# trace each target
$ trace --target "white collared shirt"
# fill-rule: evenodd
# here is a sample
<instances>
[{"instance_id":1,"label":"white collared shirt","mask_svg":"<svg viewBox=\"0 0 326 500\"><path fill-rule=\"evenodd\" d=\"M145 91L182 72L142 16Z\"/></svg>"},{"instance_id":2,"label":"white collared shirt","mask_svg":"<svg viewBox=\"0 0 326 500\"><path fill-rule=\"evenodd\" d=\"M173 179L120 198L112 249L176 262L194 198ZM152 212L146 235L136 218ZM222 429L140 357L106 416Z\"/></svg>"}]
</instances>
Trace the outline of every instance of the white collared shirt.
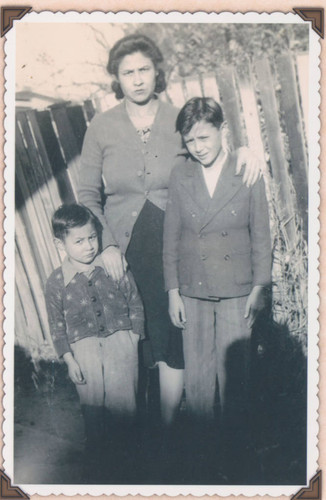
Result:
<instances>
[{"instance_id":1,"label":"white collared shirt","mask_svg":"<svg viewBox=\"0 0 326 500\"><path fill-rule=\"evenodd\" d=\"M204 178L210 197L212 198L214 194L222 169L225 163L227 157L227 153L225 153L221 161L214 165L208 168L201 166Z\"/></svg>"}]
</instances>

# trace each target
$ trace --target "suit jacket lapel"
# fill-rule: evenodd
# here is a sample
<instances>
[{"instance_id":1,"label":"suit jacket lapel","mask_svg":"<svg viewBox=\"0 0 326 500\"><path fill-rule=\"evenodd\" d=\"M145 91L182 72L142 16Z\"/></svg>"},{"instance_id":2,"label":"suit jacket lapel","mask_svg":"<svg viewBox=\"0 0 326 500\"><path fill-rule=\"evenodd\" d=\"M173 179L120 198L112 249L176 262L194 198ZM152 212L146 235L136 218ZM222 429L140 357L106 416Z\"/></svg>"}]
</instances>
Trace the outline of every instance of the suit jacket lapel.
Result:
<instances>
[{"instance_id":1,"label":"suit jacket lapel","mask_svg":"<svg viewBox=\"0 0 326 500\"><path fill-rule=\"evenodd\" d=\"M208 209L205 216L203 223L203 227L207 225L216 214L223 209L226 204L233 198L238 191L243 185L243 175L235 175L235 161L233 155L229 154L225 164L220 175L214 194Z\"/></svg>"},{"instance_id":2,"label":"suit jacket lapel","mask_svg":"<svg viewBox=\"0 0 326 500\"><path fill-rule=\"evenodd\" d=\"M188 162L186 174L181 183L190 196L192 203L197 205L200 211L201 217L208 210L209 206L211 200L205 183L200 164L195 162L191 160L187 160L187 164Z\"/></svg>"}]
</instances>

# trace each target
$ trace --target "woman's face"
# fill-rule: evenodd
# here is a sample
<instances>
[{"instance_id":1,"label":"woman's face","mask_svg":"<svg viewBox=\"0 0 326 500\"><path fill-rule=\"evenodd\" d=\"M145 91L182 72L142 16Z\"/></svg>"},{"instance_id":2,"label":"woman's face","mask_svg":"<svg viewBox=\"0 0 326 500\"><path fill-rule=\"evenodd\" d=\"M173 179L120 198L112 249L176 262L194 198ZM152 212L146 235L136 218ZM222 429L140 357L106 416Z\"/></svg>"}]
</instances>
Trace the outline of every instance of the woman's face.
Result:
<instances>
[{"instance_id":1,"label":"woman's face","mask_svg":"<svg viewBox=\"0 0 326 500\"><path fill-rule=\"evenodd\" d=\"M144 55L140 52L135 52L124 57L121 61L118 70L118 80L122 90L126 99L137 104L144 104L150 100L153 96L156 83L156 71L152 60Z\"/></svg>"},{"instance_id":2,"label":"woman's face","mask_svg":"<svg viewBox=\"0 0 326 500\"><path fill-rule=\"evenodd\" d=\"M222 150L222 134L221 127L219 130L213 125L204 121L199 121L191 128L190 132L183 137L184 142L191 156L201 163L201 165L207 168L213 165Z\"/></svg>"}]
</instances>

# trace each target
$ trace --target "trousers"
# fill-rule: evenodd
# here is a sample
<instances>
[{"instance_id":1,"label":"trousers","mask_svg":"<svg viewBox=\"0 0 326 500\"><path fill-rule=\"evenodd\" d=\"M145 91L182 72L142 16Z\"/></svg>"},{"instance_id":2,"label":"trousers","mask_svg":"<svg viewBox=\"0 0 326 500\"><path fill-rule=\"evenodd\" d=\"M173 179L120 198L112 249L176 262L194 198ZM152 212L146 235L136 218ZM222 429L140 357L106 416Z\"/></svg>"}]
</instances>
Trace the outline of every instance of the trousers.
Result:
<instances>
[{"instance_id":1,"label":"trousers","mask_svg":"<svg viewBox=\"0 0 326 500\"><path fill-rule=\"evenodd\" d=\"M130 331L124 330L103 338L97 337L84 338L70 345L75 359L79 365L86 383L82 385L75 385L79 396L85 423L86 440L90 442L99 442L107 432L107 427L133 422L136 415L136 403L138 379L138 342L139 336Z\"/></svg>"},{"instance_id":2,"label":"trousers","mask_svg":"<svg viewBox=\"0 0 326 500\"><path fill-rule=\"evenodd\" d=\"M215 419L215 400L218 387L220 405L222 413L227 399L232 401L235 396L235 390L243 398L247 389L249 374L251 328L250 330L247 325L247 321L244 317L247 297L221 299L215 301L199 299L182 296L185 305L186 325L183 334L183 343L185 363L185 384L187 413L194 417L210 420Z\"/></svg>"}]
</instances>

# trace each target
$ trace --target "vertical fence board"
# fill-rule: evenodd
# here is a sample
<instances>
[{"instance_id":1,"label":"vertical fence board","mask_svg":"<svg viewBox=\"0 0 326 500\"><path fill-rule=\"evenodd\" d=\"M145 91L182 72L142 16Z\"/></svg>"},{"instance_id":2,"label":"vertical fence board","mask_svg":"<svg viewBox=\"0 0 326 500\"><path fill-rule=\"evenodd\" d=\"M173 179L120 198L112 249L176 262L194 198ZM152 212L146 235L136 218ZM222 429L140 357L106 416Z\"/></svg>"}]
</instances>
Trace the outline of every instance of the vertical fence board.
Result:
<instances>
[{"instance_id":1,"label":"vertical fence board","mask_svg":"<svg viewBox=\"0 0 326 500\"><path fill-rule=\"evenodd\" d=\"M186 96L185 97L187 101L193 97L202 97L203 93L202 92L201 84L198 78L187 78L184 80L184 84L186 92Z\"/></svg>"},{"instance_id":2,"label":"vertical fence board","mask_svg":"<svg viewBox=\"0 0 326 500\"><path fill-rule=\"evenodd\" d=\"M234 148L236 149L244 144L244 143L241 125L241 118L240 107L235 85L233 68L229 67L224 67L219 70L217 79L222 102L223 110L231 135L231 142Z\"/></svg>"},{"instance_id":3,"label":"vertical fence board","mask_svg":"<svg viewBox=\"0 0 326 500\"><path fill-rule=\"evenodd\" d=\"M298 77L300 90L301 102L304 121L306 138L307 142L309 137L309 88L309 53L304 53L296 55Z\"/></svg>"},{"instance_id":4,"label":"vertical fence board","mask_svg":"<svg viewBox=\"0 0 326 500\"><path fill-rule=\"evenodd\" d=\"M82 106L78 105L74 106L68 106L66 109L68 118L73 129L77 144L79 152L81 151L84 137L87 127L84 115Z\"/></svg>"},{"instance_id":5,"label":"vertical fence board","mask_svg":"<svg viewBox=\"0 0 326 500\"><path fill-rule=\"evenodd\" d=\"M291 171L296 192L298 209L303 221L305 235L307 235L308 227L308 170L302 125L296 81L295 71L292 58L288 53L277 57L276 63L281 85L281 104L283 111L286 130L289 141L289 146L291 157Z\"/></svg>"},{"instance_id":6,"label":"vertical fence board","mask_svg":"<svg viewBox=\"0 0 326 500\"><path fill-rule=\"evenodd\" d=\"M38 271L37 263L29 245L27 234L22 219L18 213L16 213L15 222L16 220L16 247L17 253L20 257L21 264L27 275L31 293L34 301L36 311L37 311L42 331L42 338L49 338L49 333L46 308L44 294L44 288L45 282L41 282ZM28 317L28 310L25 315Z\"/></svg>"},{"instance_id":7,"label":"vertical fence board","mask_svg":"<svg viewBox=\"0 0 326 500\"><path fill-rule=\"evenodd\" d=\"M67 173L67 167L56 135L52 124L50 112L48 111L44 111L40 112L37 112L35 118L40 131L40 133L46 154L57 184L61 200L59 201L62 203L71 203L75 201L75 197L70 185Z\"/></svg>"},{"instance_id":8,"label":"vertical fence board","mask_svg":"<svg viewBox=\"0 0 326 500\"><path fill-rule=\"evenodd\" d=\"M68 117L67 111L65 103L51 106L51 111L53 119L56 125L58 134L65 158L67 164L77 156L80 154L80 150L78 142L76 139L72 126Z\"/></svg>"},{"instance_id":9,"label":"vertical fence board","mask_svg":"<svg viewBox=\"0 0 326 500\"><path fill-rule=\"evenodd\" d=\"M58 265L57 255L53 250L52 234L50 228L48 219L44 213L43 201L41 197L31 171L31 166L29 163L19 130L16 131L16 173L17 183L21 191L22 198L25 200L26 216L25 222L30 228L30 242L32 246L39 255L41 260L40 265L41 272L46 276L50 274L54 266Z\"/></svg>"},{"instance_id":10,"label":"vertical fence board","mask_svg":"<svg viewBox=\"0 0 326 500\"><path fill-rule=\"evenodd\" d=\"M261 134L261 130L257 105L250 69L248 67L248 73L244 70L237 72L237 75L239 83L239 89L247 135L249 148L263 161L265 161L265 153Z\"/></svg>"},{"instance_id":11,"label":"vertical fence board","mask_svg":"<svg viewBox=\"0 0 326 500\"><path fill-rule=\"evenodd\" d=\"M202 82L203 92L205 97L211 97L214 99L218 102L220 102L220 95L215 75L206 75L202 78Z\"/></svg>"},{"instance_id":12,"label":"vertical fence board","mask_svg":"<svg viewBox=\"0 0 326 500\"><path fill-rule=\"evenodd\" d=\"M180 108L184 105L185 101L184 91L182 82L181 81L177 81L170 84L169 84L166 90L166 92L172 104L178 108Z\"/></svg>"},{"instance_id":13,"label":"vertical fence board","mask_svg":"<svg viewBox=\"0 0 326 500\"><path fill-rule=\"evenodd\" d=\"M92 101L89 99L90 100L86 100L83 105L85 113L86 120L88 124L89 124L92 119L95 115L95 109Z\"/></svg>"},{"instance_id":14,"label":"vertical fence board","mask_svg":"<svg viewBox=\"0 0 326 500\"><path fill-rule=\"evenodd\" d=\"M38 214L48 239L52 239L51 231L48 230L55 205L47 184L47 176L51 173L46 172L40 162L40 160L32 132L28 120L27 113L19 112L17 115L17 119L20 126L20 129L24 137L24 141L26 145L26 156L29 162L29 168L28 177L33 179L34 187L35 190L34 197L38 204Z\"/></svg>"},{"instance_id":15,"label":"vertical fence board","mask_svg":"<svg viewBox=\"0 0 326 500\"><path fill-rule=\"evenodd\" d=\"M52 169L47 154L43 139L36 118L36 111L31 110L26 113L33 132L33 135L38 152L40 160L40 167L44 171L46 182L51 198L52 202L52 206L56 207L56 206L60 205L61 201L60 195L56 184L54 178Z\"/></svg>"},{"instance_id":16,"label":"vertical fence board","mask_svg":"<svg viewBox=\"0 0 326 500\"><path fill-rule=\"evenodd\" d=\"M26 332L28 327L24 310L24 302L21 297L19 289L17 285L17 281L16 279L15 290L15 312L14 321L15 327L14 325L15 337L15 344L16 344L26 349Z\"/></svg>"},{"instance_id":17,"label":"vertical fence board","mask_svg":"<svg viewBox=\"0 0 326 500\"><path fill-rule=\"evenodd\" d=\"M24 314L26 318L26 323L27 331L25 332L26 344L31 352L33 351L33 347L37 346L43 343L44 339L42 332L42 327L40 323L38 313L35 307L35 303L31 291L30 286L19 254L16 250L15 263L15 267L16 271L15 276L17 286L24 301L23 308L24 306Z\"/></svg>"},{"instance_id":18,"label":"vertical fence board","mask_svg":"<svg viewBox=\"0 0 326 500\"><path fill-rule=\"evenodd\" d=\"M255 62L255 66L259 83L259 89L262 106L265 119L265 123L268 140L271 163L273 176L279 189L280 199L282 204L283 220L288 237L288 244L291 246L294 239L294 234L295 230L293 218L294 214L294 207L290 204L292 199L288 177L288 173L287 162L284 153L284 145L282 139L275 93L275 88L268 60L266 59L260 59Z\"/></svg>"}]
</instances>

